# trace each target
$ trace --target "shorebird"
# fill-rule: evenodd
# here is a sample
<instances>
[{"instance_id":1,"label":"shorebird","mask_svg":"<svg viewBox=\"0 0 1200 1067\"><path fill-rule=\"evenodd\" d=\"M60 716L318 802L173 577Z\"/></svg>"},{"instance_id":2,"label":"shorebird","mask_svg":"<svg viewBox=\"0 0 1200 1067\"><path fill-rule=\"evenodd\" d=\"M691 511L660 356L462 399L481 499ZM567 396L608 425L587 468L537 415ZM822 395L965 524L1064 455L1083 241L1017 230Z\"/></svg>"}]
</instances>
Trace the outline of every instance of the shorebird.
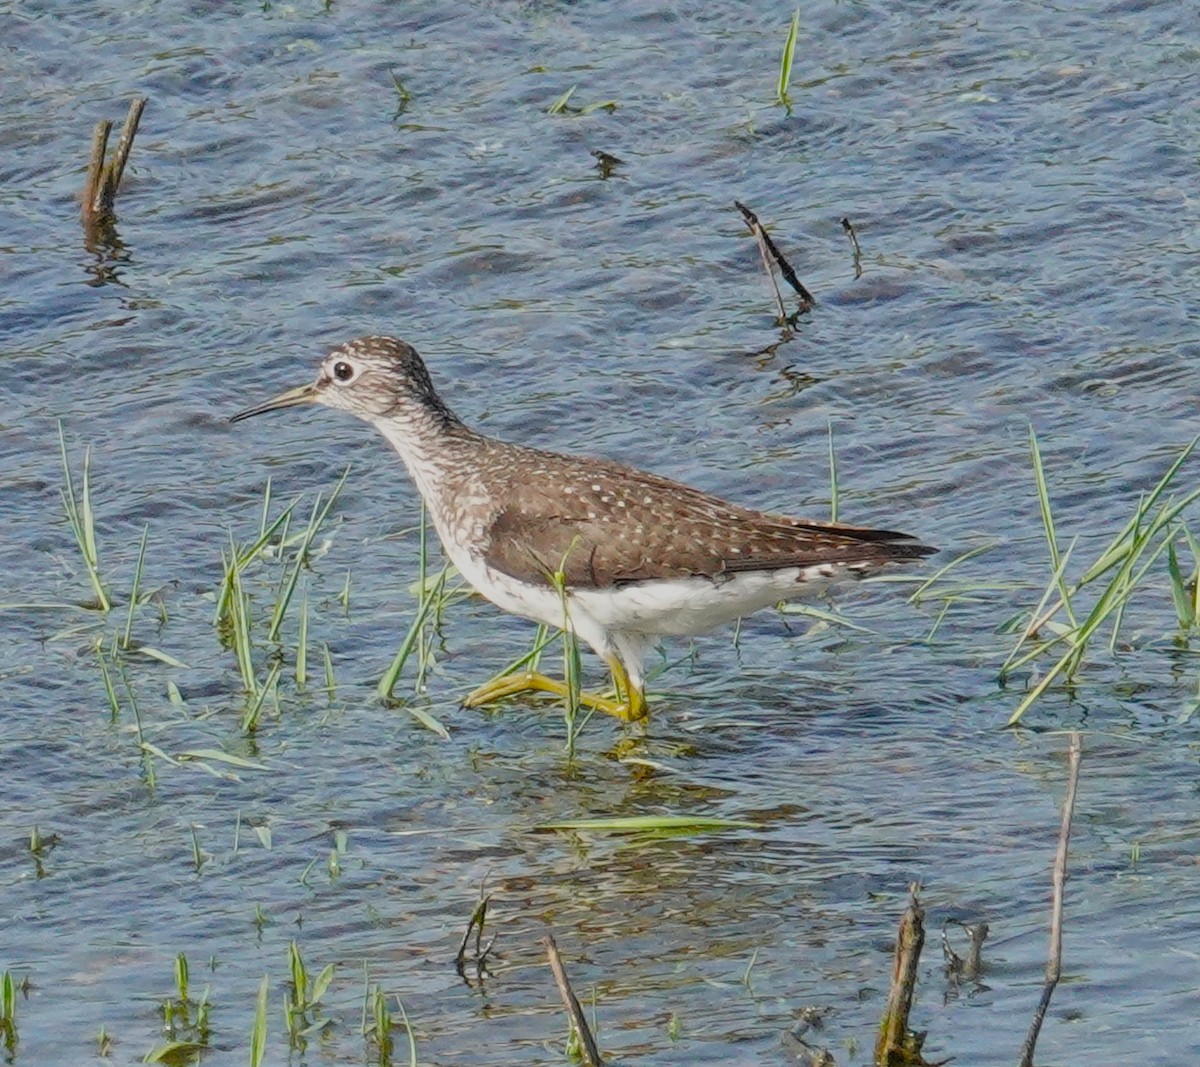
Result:
<instances>
[{"instance_id":1,"label":"shorebird","mask_svg":"<svg viewBox=\"0 0 1200 1067\"><path fill-rule=\"evenodd\" d=\"M903 533L786 516L741 507L675 481L603 459L560 454L491 438L468 427L441 399L420 356L410 344L388 336L365 336L333 348L323 359L316 380L233 415L233 422L274 410L315 403L344 410L372 424L397 451L421 495L448 558L476 591L507 612L572 631L604 660L612 673L615 697L583 693L581 703L631 722L647 715L643 661L648 650L663 635L693 636L785 600L810 597L839 577L862 575L889 563L918 559L936 551ZM567 694L565 682L527 671L502 677L475 690L463 703L476 707L525 691Z\"/></svg>"}]
</instances>

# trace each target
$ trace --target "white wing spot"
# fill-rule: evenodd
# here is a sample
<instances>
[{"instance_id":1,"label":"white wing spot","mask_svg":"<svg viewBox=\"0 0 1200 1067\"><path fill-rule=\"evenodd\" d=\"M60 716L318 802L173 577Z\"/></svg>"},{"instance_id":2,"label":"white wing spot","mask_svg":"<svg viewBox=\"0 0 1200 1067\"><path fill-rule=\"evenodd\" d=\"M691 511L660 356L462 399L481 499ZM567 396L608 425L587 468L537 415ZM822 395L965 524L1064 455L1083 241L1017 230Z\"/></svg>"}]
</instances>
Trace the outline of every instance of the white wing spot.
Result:
<instances>
[{"instance_id":1,"label":"white wing spot","mask_svg":"<svg viewBox=\"0 0 1200 1067\"><path fill-rule=\"evenodd\" d=\"M598 493L602 492L602 486L598 483L593 483L591 487L593 491Z\"/></svg>"}]
</instances>

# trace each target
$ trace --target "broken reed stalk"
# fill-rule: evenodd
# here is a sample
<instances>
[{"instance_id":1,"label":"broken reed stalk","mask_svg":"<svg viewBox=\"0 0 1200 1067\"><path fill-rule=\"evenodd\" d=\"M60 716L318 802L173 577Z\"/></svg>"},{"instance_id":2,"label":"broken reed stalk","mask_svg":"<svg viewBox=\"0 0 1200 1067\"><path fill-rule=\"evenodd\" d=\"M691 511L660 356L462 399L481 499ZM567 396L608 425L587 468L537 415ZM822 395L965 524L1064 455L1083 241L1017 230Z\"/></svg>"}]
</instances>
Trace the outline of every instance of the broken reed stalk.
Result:
<instances>
[{"instance_id":1,"label":"broken reed stalk","mask_svg":"<svg viewBox=\"0 0 1200 1067\"><path fill-rule=\"evenodd\" d=\"M734 201L735 206L739 211L758 242L761 256L770 281L773 287L781 322L785 324L788 320L772 267L772 262L777 265L784 279L800 297L800 305L797 314L805 312L815 305L815 298L799 280L794 270L762 226L756 214L740 202Z\"/></svg>"},{"instance_id":2,"label":"broken reed stalk","mask_svg":"<svg viewBox=\"0 0 1200 1067\"><path fill-rule=\"evenodd\" d=\"M93 137L86 180L83 192L81 213L85 229L95 231L100 225L113 219L117 194L147 100L144 96L131 101L119 141L110 159L105 159L112 123L104 119L96 124Z\"/></svg>"},{"instance_id":3,"label":"broken reed stalk","mask_svg":"<svg viewBox=\"0 0 1200 1067\"><path fill-rule=\"evenodd\" d=\"M919 899L920 883L912 883L909 889L909 903L901 919L897 935L890 989L875 1049L875 1063L881 1067L908 1064L922 1064L921 1050L924 1040L924 1033L914 1033L909 1027L909 1018L913 1003L919 962L925 939L924 910Z\"/></svg>"},{"instance_id":4,"label":"broken reed stalk","mask_svg":"<svg viewBox=\"0 0 1200 1067\"><path fill-rule=\"evenodd\" d=\"M585 1067L603 1067L599 1051L581 1006L570 985L555 941L552 935L548 935L542 940L547 952L549 963L570 1021L579 1037L581 1059Z\"/></svg>"},{"instance_id":5,"label":"broken reed stalk","mask_svg":"<svg viewBox=\"0 0 1200 1067\"><path fill-rule=\"evenodd\" d=\"M82 195L82 211L85 223L93 210L93 205L97 200L99 190L101 185L106 151L112 123L106 119L96 123L91 147L87 175Z\"/></svg>"},{"instance_id":6,"label":"broken reed stalk","mask_svg":"<svg viewBox=\"0 0 1200 1067\"><path fill-rule=\"evenodd\" d=\"M1068 779L1052 879L1052 902L1050 940L1046 976L1041 997L1021 1052L1020 1067L1033 1067L1033 1058L1036 1044L1052 995L1061 976L1062 964L1062 913L1068 851L1081 756L1081 740L1078 732L1071 732L1068 753Z\"/></svg>"}]
</instances>

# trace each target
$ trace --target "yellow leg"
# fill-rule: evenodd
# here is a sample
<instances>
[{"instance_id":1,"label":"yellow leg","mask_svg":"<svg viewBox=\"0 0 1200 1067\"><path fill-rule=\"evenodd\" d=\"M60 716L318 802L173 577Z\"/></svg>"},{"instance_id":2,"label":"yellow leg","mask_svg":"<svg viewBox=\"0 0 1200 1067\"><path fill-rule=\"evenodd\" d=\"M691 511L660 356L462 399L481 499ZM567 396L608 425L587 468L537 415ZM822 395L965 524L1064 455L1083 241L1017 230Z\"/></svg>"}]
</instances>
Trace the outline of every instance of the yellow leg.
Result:
<instances>
[{"instance_id":1,"label":"yellow leg","mask_svg":"<svg viewBox=\"0 0 1200 1067\"><path fill-rule=\"evenodd\" d=\"M569 691L565 683L537 672L518 672L493 679L469 694L462 703L467 707L478 707L493 703L506 697L529 692L546 692L565 697ZM647 710L643 691L632 688L623 666L615 658L609 662L616 685L616 700L589 693L580 693L579 699L582 706L611 715L623 721L633 721L646 717Z\"/></svg>"},{"instance_id":2,"label":"yellow leg","mask_svg":"<svg viewBox=\"0 0 1200 1067\"><path fill-rule=\"evenodd\" d=\"M616 656L605 658L613 677L615 689L619 702L624 695L624 701L619 705L624 712L618 716L625 721L635 721L648 717L648 707L643 689L634 687L623 664Z\"/></svg>"}]
</instances>

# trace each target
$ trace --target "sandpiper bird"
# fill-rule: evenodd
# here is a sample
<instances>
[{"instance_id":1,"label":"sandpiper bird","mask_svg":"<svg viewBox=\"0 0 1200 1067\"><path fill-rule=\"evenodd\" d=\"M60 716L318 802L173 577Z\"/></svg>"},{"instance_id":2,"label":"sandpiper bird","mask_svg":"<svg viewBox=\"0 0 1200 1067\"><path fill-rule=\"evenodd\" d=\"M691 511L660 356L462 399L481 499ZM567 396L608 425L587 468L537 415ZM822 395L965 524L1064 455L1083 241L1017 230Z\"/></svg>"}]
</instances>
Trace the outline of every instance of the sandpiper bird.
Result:
<instances>
[{"instance_id":1,"label":"sandpiper bird","mask_svg":"<svg viewBox=\"0 0 1200 1067\"><path fill-rule=\"evenodd\" d=\"M650 646L662 635L693 636L781 601L813 594L838 576L863 574L891 562L921 558L935 550L902 533L789 517L740 507L674 481L602 459L570 456L489 438L466 426L437 395L421 357L409 344L387 336L365 336L334 348L323 360L316 380L232 416L232 421L296 405L319 403L349 412L373 424L398 452L424 500L446 554L472 587L502 609L556 627L568 627L604 659L613 675L615 699L584 693L582 703L629 721L646 716L643 661ZM566 695L565 683L528 671L503 677L474 691L464 703L476 707L516 693L538 690Z\"/></svg>"}]
</instances>

